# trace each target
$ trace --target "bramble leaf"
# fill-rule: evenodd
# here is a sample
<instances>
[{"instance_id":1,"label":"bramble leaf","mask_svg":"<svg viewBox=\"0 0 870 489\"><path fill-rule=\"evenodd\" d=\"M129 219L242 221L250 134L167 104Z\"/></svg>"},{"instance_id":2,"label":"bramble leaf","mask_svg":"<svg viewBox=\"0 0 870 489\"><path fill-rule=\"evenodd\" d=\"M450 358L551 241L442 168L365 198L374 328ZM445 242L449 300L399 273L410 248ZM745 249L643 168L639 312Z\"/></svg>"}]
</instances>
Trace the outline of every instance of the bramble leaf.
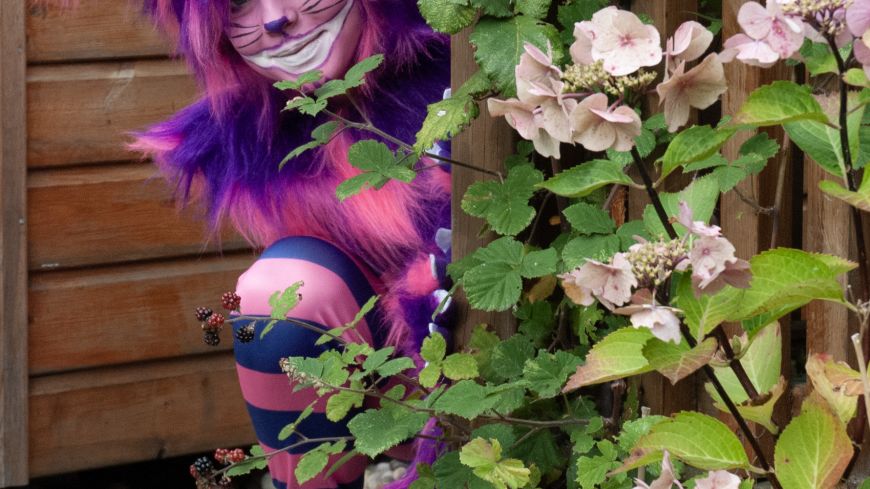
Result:
<instances>
[{"instance_id":1,"label":"bramble leaf","mask_svg":"<svg viewBox=\"0 0 870 489\"><path fill-rule=\"evenodd\" d=\"M574 230L582 234L609 234L615 232L615 224L609 213L599 207L583 202L579 202L564 209L563 213L565 217L572 226Z\"/></svg>"},{"instance_id":2,"label":"bramble leaf","mask_svg":"<svg viewBox=\"0 0 870 489\"><path fill-rule=\"evenodd\" d=\"M303 484L312 479L322 472L328 463L330 455L337 454L343 452L348 442L343 440L332 443L323 443L303 455L294 471L294 475L298 484Z\"/></svg>"},{"instance_id":3,"label":"bramble leaf","mask_svg":"<svg viewBox=\"0 0 870 489\"><path fill-rule=\"evenodd\" d=\"M472 23L476 16L476 9L470 7L450 0L418 0L417 4L421 13L429 26L437 31L449 34L455 34Z\"/></svg>"},{"instance_id":4,"label":"bramble leaf","mask_svg":"<svg viewBox=\"0 0 870 489\"><path fill-rule=\"evenodd\" d=\"M520 232L530 224L535 215L535 210L528 202L536 190L535 186L543 181L543 174L530 165L521 165L512 168L503 182L489 180L476 182L469 187L462 200L462 209L472 216L484 218L497 233L504 235L514 235Z\"/></svg>"},{"instance_id":5,"label":"bramble leaf","mask_svg":"<svg viewBox=\"0 0 870 489\"><path fill-rule=\"evenodd\" d=\"M481 438L475 438L461 448L460 455L460 460L462 464L472 468L474 474L482 479L492 483L496 489L518 489L525 486L530 481L530 470L523 465L522 461L515 459L502 459L501 446L498 440L494 439L487 441Z\"/></svg>"}]
</instances>

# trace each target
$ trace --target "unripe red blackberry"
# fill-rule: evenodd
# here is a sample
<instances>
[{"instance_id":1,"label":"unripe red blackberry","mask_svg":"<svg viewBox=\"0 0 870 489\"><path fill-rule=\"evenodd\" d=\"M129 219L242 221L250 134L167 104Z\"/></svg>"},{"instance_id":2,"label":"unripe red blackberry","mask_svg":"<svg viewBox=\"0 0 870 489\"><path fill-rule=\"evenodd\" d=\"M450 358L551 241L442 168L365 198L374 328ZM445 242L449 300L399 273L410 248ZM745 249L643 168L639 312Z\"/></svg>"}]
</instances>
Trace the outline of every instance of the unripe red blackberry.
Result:
<instances>
[{"instance_id":1,"label":"unripe red blackberry","mask_svg":"<svg viewBox=\"0 0 870 489\"><path fill-rule=\"evenodd\" d=\"M247 343L251 342L254 338L255 334L255 330L253 324L247 324L235 332L235 336L237 340L241 343Z\"/></svg>"},{"instance_id":2,"label":"unripe red blackberry","mask_svg":"<svg viewBox=\"0 0 870 489\"><path fill-rule=\"evenodd\" d=\"M200 477L199 473L195 465L193 465L193 464L189 466L189 472L192 477L196 479Z\"/></svg>"},{"instance_id":3,"label":"unripe red blackberry","mask_svg":"<svg viewBox=\"0 0 870 489\"><path fill-rule=\"evenodd\" d=\"M220 338L217 332L209 331L205 331L203 339L206 344L210 346L218 346L220 342Z\"/></svg>"},{"instance_id":4,"label":"unripe red blackberry","mask_svg":"<svg viewBox=\"0 0 870 489\"><path fill-rule=\"evenodd\" d=\"M207 321L213 312L210 308L204 307L198 307L195 311L195 315L197 320L202 322Z\"/></svg>"},{"instance_id":5,"label":"unripe red blackberry","mask_svg":"<svg viewBox=\"0 0 870 489\"><path fill-rule=\"evenodd\" d=\"M234 292L227 292L222 295L221 301L223 308L229 311L235 311L239 309L241 300L240 296Z\"/></svg>"},{"instance_id":6,"label":"unripe red blackberry","mask_svg":"<svg viewBox=\"0 0 870 489\"><path fill-rule=\"evenodd\" d=\"M209 317L204 329L211 331L219 331L222 327L225 321L225 317L219 313L214 313Z\"/></svg>"},{"instance_id":7,"label":"unripe red blackberry","mask_svg":"<svg viewBox=\"0 0 870 489\"><path fill-rule=\"evenodd\" d=\"M240 448L236 448L228 453L228 459L230 463L238 463L244 461L246 457L245 451Z\"/></svg>"},{"instance_id":8,"label":"unripe red blackberry","mask_svg":"<svg viewBox=\"0 0 870 489\"><path fill-rule=\"evenodd\" d=\"M230 452L228 449L223 448L219 448L215 450L214 459L218 462L222 464L228 464L228 456Z\"/></svg>"}]
</instances>

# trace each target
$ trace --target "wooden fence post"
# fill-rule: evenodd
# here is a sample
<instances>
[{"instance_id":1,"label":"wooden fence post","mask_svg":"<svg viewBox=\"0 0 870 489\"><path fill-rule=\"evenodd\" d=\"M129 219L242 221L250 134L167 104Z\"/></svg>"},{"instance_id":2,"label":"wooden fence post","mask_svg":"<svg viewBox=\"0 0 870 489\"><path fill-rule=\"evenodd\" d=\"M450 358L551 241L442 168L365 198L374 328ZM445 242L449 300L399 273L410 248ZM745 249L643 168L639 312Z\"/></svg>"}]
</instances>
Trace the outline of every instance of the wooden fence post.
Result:
<instances>
[{"instance_id":1,"label":"wooden fence post","mask_svg":"<svg viewBox=\"0 0 870 489\"><path fill-rule=\"evenodd\" d=\"M470 127L452 140L452 157L460 161L472 162L477 166L502 172L504 159L512 153L515 138L512 130L503 119L490 117L483 103L480 117L472 123ZM481 179L481 174L475 171L457 167L452 168L452 198L453 260L458 260L479 247L482 243L477 237L484 221L465 214L460 206L463 195L470 184ZM490 313L469 309L463 297L457 297L458 316L457 346L465 344L474 326L483 323L490 324L501 337L506 338L515 333L515 322L510 312L496 312ZM469 40L470 30L466 30L452 37L451 56L451 83L454 91L478 69Z\"/></svg>"},{"instance_id":2,"label":"wooden fence post","mask_svg":"<svg viewBox=\"0 0 870 489\"><path fill-rule=\"evenodd\" d=\"M0 357L3 363L0 373L0 487L26 485L28 481L28 429L27 284L26 221L26 107L25 0L1 0L0 5L0 210L2 214L0 221Z\"/></svg>"}]
</instances>

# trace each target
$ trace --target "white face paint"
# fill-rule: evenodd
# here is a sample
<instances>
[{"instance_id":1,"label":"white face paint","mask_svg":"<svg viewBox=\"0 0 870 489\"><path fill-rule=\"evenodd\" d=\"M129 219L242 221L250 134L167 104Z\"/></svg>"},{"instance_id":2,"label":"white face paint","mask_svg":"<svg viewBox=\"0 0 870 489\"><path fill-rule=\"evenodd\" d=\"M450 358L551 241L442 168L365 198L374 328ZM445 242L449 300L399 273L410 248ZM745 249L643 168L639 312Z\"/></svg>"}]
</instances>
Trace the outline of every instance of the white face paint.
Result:
<instances>
[{"instance_id":1,"label":"white face paint","mask_svg":"<svg viewBox=\"0 0 870 489\"><path fill-rule=\"evenodd\" d=\"M279 46L251 55L242 55L247 61L263 69L275 68L292 75L297 75L317 69L329 59L330 53L337 38L340 33L353 6L353 0L349 0L338 14L331 19L305 34L288 40Z\"/></svg>"}]
</instances>

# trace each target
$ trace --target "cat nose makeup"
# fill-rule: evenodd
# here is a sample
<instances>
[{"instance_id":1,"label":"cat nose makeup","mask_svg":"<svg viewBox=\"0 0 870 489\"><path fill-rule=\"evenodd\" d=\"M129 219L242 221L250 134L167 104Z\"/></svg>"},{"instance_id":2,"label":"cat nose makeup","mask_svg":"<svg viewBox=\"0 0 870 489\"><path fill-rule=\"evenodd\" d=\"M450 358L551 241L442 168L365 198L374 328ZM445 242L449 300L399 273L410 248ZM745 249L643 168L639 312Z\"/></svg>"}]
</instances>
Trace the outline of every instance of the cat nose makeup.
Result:
<instances>
[{"instance_id":1,"label":"cat nose makeup","mask_svg":"<svg viewBox=\"0 0 870 489\"><path fill-rule=\"evenodd\" d=\"M359 0L233 0L230 9L231 24L227 34L236 50L253 69L275 80L292 79L308 71L320 69L327 78L341 77L349 65L358 44L362 28Z\"/></svg>"}]
</instances>

